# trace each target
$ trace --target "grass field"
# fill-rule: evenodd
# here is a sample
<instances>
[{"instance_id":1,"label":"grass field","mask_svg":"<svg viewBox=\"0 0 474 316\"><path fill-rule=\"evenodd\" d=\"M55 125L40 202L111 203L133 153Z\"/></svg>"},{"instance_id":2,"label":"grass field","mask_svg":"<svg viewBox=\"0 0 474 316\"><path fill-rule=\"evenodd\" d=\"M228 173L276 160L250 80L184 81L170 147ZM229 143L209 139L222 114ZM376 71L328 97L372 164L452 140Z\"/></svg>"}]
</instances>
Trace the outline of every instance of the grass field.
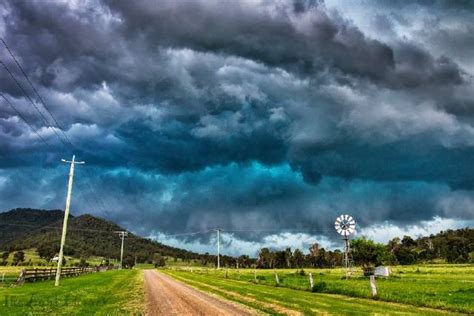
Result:
<instances>
[{"instance_id":1,"label":"grass field","mask_svg":"<svg viewBox=\"0 0 474 316\"><path fill-rule=\"evenodd\" d=\"M143 270L118 270L91 274L73 278L62 279L59 287L54 287L54 281L37 282L16 287L8 287L0 288L0 315L62 314L75 315L90 315L94 314L105 315L119 315L144 314Z\"/></svg>"},{"instance_id":2,"label":"grass field","mask_svg":"<svg viewBox=\"0 0 474 316\"><path fill-rule=\"evenodd\" d=\"M254 281L254 270L242 270L229 269L226 277L226 269L219 270L193 267L174 267L160 270L171 276L202 290L222 296L270 314L292 314L294 310L307 314L327 313L334 314L450 314L461 313L474 314L474 265L449 265L437 264L435 265L405 266L394 267L392 276L387 279L377 279L378 299L371 299L369 280L357 273L349 280L343 279L344 271L340 269L305 269L303 275L297 270L276 270L280 283L276 286L274 270L257 270L257 282ZM47 314L77 314L84 315L93 314L108 315L144 313L143 269L134 269L91 274L62 280L59 288L54 287L53 281L30 283L16 287L0 287L0 315ZM16 277L20 267L1 267L1 270ZM312 293L309 284L309 271L313 276L314 282L319 293ZM141 268L152 268L148 264Z\"/></svg>"},{"instance_id":3,"label":"grass field","mask_svg":"<svg viewBox=\"0 0 474 316\"><path fill-rule=\"evenodd\" d=\"M434 308L454 312L474 313L474 265L425 265L418 266L394 267L392 276L387 279L377 279L378 300L394 303L408 304L413 306ZM346 297L364 298L364 301L372 302L368 278L356 274L349 280L343 279L343 269L306 269L305 275L301 275L295 270L276 270L280 282L278 291L275 286L276 282L273 270L257 270L257 283L261 286L266 284L264 292L280 291L282 288L310 292L309 278L308 273L312 272L315 285L320 293L340 294ZM244 293L249 290L258 291L258 285L253 284L254 280L254 270L248 270L229 270L227 279L225 279L225 269L221 270L193 269L193 272L166 270L164 271L187 282L199 282L213 286L224 286L231 290L236 287L235 291ZM291 301L301 295L316 295L311 293L298 294L294 291L287 300ZM302 311L307 307L302 303Z\"/></svg>"}]
</instances>

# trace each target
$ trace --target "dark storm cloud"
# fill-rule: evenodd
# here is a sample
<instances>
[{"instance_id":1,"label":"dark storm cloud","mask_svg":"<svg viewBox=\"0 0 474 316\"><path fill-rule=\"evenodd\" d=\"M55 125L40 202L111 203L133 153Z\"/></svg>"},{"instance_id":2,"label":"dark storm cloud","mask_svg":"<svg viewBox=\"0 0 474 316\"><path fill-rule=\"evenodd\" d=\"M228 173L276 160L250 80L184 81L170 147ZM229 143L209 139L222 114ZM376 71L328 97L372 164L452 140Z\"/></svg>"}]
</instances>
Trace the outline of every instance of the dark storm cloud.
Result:
<instances>
[{"instance_id":1,"label":"dark storm cloud","mask_svg":"<svg viewBox=\"0 0 474 316\"><path fill-rule=\"evenodd\" d=\"M408 8L388 3L374 3L373 22L361 23L356 14L322 1L255 2L219 1L96 1L82 2L11 1L0 4L0 36L6 40L76 148L75 153L87 162L90 173L77 173L76 211L97 213L146 234L153 231L169 233L220 226L234 229L272 227L279 230L313 228L324 232L341 211L355 213L362 228L387 221L400 225L410 225L438 217L465 220L474 215L472 148L474 144L472 58L470 41L472 25L470 8L445 2L413 4ZM45 124L4 69L0 69L0 89L50 145L46 146L4 101L0 99L0 194L3 209L20 206L61 208L65 171L56 162L73 151L62 146L53 129ZM0 58L37 102L37 100L7 51L1 46ZM238 234L241 239L262 240L268 233L259 232L251 234ZM98 208L93 187L104 200ZM13 199L12 188L23 188ZM39 174L32 172L37 165L42 167ZM35 205L21 205L26 199Z\"/></svg>"},{"instance_id":2,"label":"dark storm cloud","mask_svg":"<svg viewBox=\"0 0 474 316\"><path fill-rule=\"evenodd\" d=\"M134 38L137 33L147 36L150 45L184 47L202 51L209 51L235 55L260 61L271 66L279 66L306 74L312 74L326 68L375 81L393 87L415 87L423 85L458 84L462 82L462 71L448 58L435 59L421 48L409 44L394 48L375 40L369 39L355 27L338 15L330 15L324 8L324 3L303 6L301 1L295 2L292 13L291 7L265 6L252 7L240 2L230 1L214 5L204 2L164 2L144 1L137 5L133 3L112 1L109 6L124 19L124 24L120 28L127 38Z\"/></svg>"}]
</instances>

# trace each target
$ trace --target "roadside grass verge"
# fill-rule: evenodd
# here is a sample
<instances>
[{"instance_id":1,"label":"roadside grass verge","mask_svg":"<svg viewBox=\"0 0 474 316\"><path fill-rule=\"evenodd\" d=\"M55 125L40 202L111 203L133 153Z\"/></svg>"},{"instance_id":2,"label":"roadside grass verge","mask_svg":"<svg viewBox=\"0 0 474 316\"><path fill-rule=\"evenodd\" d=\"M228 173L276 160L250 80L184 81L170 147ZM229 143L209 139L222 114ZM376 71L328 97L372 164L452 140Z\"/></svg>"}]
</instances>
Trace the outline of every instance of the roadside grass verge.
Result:
<instances>
[{"instance_id":1,"label":"roadside grass verge","mask_svg":"<svg viewBox=\"0 0 474 316\"><path fill-rule=\"evenodd\" d=\"M181 271L165 270L161 270L166 274L201 290L221 296L227 299L235 301L264 312L274 315L297 313L308 315L315 314L353 315L370 314L418 314L429 315L452 314L446 311L423 308L410 305L399 304L359 298L354 298L340 295L313 293L282 287L277 287L265 285L256 285L246 281L242 281L231 279L226 279L213 275L198 274Z\"/></svg>"},{"instance_id":2,"label":"roadside grass verge","mask_svg":"<svg viewBox=\"0 0 474 316\"><path fill-rule=\"evenodd\" d=\"M59 287L54 287L54 281L27 283L22 286L5 288L0 288L0 315L36 315L53 314L82 315L128 315L132 314L137 315L144 314L143 270L120 270L118 271L110 271L90 274L78 277L62 279Z\"/></svg>"},{"instance_id":3,"label":"roadside grass verge","mask_svg":"<svg viewBox=\"0 0 474 316\"><path fill-rule=\"evenodd\" d=\"M390 278L377 278L378 300L447 310L455 312L474 313L474 265L461 265L437 264L433 265L401 266L393 267L393 273ZM279 287L282 287L310 292L309 273L312 273L316 290L321 293L338 294L354 297L371 299L371 292L368 278L358 272L349 280L343 279L344 271L340 269L304 269L304 275L300 274L301 270L291 269L278 269L277 273L280 281ZM254 270L246 269L242 270L229 269L227 275L228 279L250 282L254 282ZM275 286L274 270L257 270L257 283L262 285ZM218 270L212 269L193 269L193 274L200 274L224 279L226 274L225 269Z\"/></svg>"}]
</instances>

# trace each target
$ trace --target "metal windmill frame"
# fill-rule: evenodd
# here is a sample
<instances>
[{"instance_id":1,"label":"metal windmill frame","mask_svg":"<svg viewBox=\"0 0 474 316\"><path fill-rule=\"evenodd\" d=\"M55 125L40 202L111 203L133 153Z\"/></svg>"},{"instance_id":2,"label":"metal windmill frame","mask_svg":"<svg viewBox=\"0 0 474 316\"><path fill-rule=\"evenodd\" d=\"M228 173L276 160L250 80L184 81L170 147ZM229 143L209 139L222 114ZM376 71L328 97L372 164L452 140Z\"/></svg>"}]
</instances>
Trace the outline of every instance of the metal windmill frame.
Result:
<instances>
[{"instance_id":1,"label":"metal windmill frame","mask_svg":"<svg viewBox=\"0 0 474 316\"><path fill-rule=\"evenodd\" d=\"M350 215L344 214L336 218L335 224L335 228L337 232L341 235L344 242L344 264L346 271L346 279L352 274L352 268L353 262L350 249L349 236L355 232L356 222Z\"/></svg>"}]
</instances>

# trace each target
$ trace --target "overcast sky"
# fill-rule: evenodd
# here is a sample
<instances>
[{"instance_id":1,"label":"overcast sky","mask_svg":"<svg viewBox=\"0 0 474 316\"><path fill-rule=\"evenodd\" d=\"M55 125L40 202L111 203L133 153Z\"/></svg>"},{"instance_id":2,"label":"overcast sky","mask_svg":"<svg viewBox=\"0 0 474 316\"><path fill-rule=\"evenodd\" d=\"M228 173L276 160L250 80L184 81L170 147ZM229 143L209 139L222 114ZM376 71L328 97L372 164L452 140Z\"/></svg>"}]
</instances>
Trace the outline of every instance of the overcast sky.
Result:
<instances>
[{"instance_id":1,"label":"overcast sky","mask_svg":"<svg viewBox=\"0 0 474 316\"><path fill-rule=\"evenodd\" d=\"M59 160L73 155L87 163L77 167L72 206L73 214L89 213L109 219L141 235L197 251L214 251L214 233L170 236L222 227L226 254L255 253L260 246L306 248L315 240L329 247L341 246L332 224L339 214L350 213L357 221L358 233L382 241L405 234L431 234L443 229L474 226L474 3L469 1L321 1L317 0L239 1L7 1L0 3L0 35L18 60L52 115L52 119L1 41L0 91L32 126L28 126L5 100L0 98L0 212L17 207L64 208L68 167ZM28 96L24 94L5 68L10 70ZM63 145L59 138L70 141L76 149Z\"/></svg>"}]
</instances>

